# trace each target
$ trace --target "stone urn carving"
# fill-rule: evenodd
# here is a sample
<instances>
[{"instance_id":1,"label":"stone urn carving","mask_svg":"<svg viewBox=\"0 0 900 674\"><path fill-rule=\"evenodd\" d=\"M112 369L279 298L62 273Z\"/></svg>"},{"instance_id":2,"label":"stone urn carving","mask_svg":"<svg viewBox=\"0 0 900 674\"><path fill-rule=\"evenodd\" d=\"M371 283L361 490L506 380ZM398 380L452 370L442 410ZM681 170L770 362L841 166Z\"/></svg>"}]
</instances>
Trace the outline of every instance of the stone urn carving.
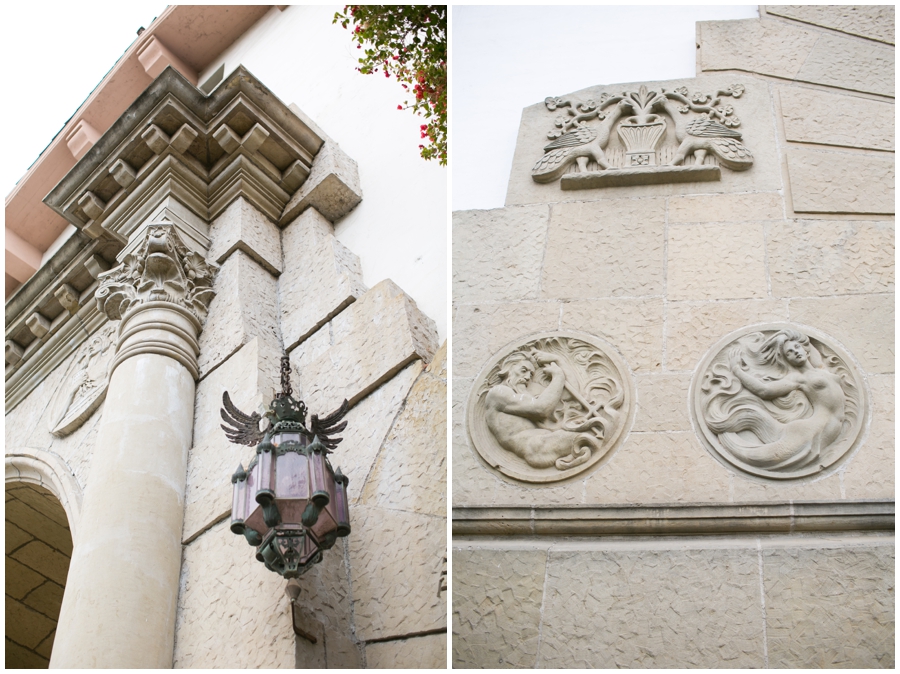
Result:
<instances>
[{"instance_id":1,"label":"stone urn carving","mask_svg":"<svg viewBox=\"0 0 900 674\"><path fill-rule=\"evenodd\" d=\"M642 122L636 117L631 117L622 122L617 129L619 136L625 145L625 167L650 166L658 165L657 156L657 147L665 134L666 128L665 121L657 115L649 115L654 120L647 122Z\"/></svg>"}]
</instances>

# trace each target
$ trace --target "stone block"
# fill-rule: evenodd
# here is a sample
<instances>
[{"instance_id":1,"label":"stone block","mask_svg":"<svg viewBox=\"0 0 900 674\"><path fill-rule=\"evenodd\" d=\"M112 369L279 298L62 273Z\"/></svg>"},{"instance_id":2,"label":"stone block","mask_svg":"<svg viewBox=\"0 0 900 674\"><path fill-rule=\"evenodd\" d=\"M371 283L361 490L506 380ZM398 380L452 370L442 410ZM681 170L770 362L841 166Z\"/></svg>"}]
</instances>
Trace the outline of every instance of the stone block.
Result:
<instances>
[{"instance_id":1,"label":"stone block","mask_svg":"<svg viewBox=\"0 0 900 674\"><path fill-rule=\"evenodd\" d=\"M664 303L660 298L646 299L616 299L566 302L562 304L561 329L581 331L601 337L613 345L624 357L632 372L648 372L659 371L662 361Z\"/></svg>"},{"instance_id":2,"label":"stone block","mask_svg":"<svg viewBox=\"0 0 900 674\"><path fill-rule=\"evenodd\" d=\"M678 80L599 85L565 95L576 101L600 100L602 94L616 95L625 90L638 91L641 85L656 91L661 87L669 91L685 86L690 92L715 93L737 83L746 87L743 94L737 101L723 98L723 102L733 106L742 123L738 129L743 135L743 142L753 155L753 166L744 172L721 168L721 180L710 182L686 182L602 187L593 189L563 190L560 181L542 184L532 180L532 169L544 153L543 148L549 143L547 133L555 129L554 122L560 110L550 111L542 101L523 109L506 199L506 206L536 203L578 202L622 198L676 195L760 192L775 192L782 188L780 161L776 148L773 104L767 82L744 72L723 74L704 74L694 78ZM560 95L561 91L547 91L547 95ZM616 137L609 145L621 142Z\"/></svg>"},{"instance_id":3,"label":"stone block","mask_svg":"<svg viewBox=\"0 0 900 674\"><path fill-rule=\"evenodd\" d=\"M705 72L725 70L741 70L791 80L802 81L893 97L893 51L889 47L838 35L830 34L778 21L748 19L742 20L697 22L699 50L698 70Z\"/></svg>"},{"instance_id":4,"label":"stone block","mask_svg":"<svg viewBox=\"0 0 900 674\"><path fill-rule=\"evenodd\" d=\"M447 444L446 440L447 422L447 383L427 372L416 380L380 449L375 464L366 480L359 503L368 505L445 517L447 512Z\"/></svg>"},{"instance_id":5,"label":"stone block","mask_svg":"<svg viewBox=\"0 0 900 674\"><path fill-rule=\"evenodd\" d=\"M791 148L788 153L788 170L791 188L792 207L796 213L857 213L894 214L894 161L892 156L865 155Z\"/></svg>"},{"instance_id":6,"label":"stone block","mask_svg":"<svg viewBox=\"0 0 900 674\"><path fill-rule=\"evenodd\" d=\"M667 296L671 300L743 299L762 298L767 297L767 284L765 264L765 235L763 223L754 222L735 227L731 225L703 224L672 227L668 232Z\"/></svg>"},{"instance_id":7,"label":"stone block","mask_svg":"<svg viewBox=\"0 0 900 674\"><path fill-rule=\"evenodd\" d=\"M7 554L5 566L5 589L7 596L13 599L21 600L29 593L46 581L45 577L23 564L17 561Z\"/></svg>"},{"instance_id":8,"label":"stone block","mask_svg":"<svg viewBox=\"0 0 900 674\"><path fill-rule=\"evenodd\" d=\"M875 415L868 430L868 434L862 445L847 463L843 473L843 483L846 499L895 499L895 426L893 420ZM873 390L873 399L877 393Z\"/></svg>"},{"instance_id":9,"label":"stone block","mask_svg":"<svg viewBox=\"0 0 900 674\"><path fill-rule=\"evenodd\" d=\"M453 607L452 664L454 668L535 668L540 638L542 604L547 555L545 551L469 549L458 545L453 552Z\"/></svg>"},{"instance_id":10,"label":"stone block","mask_svg":"<svg viewBox=\"0 0 900 674\"><path fill-rule=\"evenodd\" d=\"M275 279L242 251L236 251L223 264L216 277L214 284L216 295L210 306L209 315L200 338L199 369L203 378L254 337L278 351L280 343L277 322L277 296Z\"/></svg>"},{"instance_id":11,"label":"stone block","mask_svg":"<svg viewBox=\"0 0 900 674\"><path fill-rule=\"evenodd\" d=\"M278 282L278 289L281 317L281 327L287 348L291 349L325 324L365 292L359 258L335 238L332 224L313 208L307 210L285 228L282 235L285 254L286 267Z\"/></svg>"},{"instance_id":12,"label":"stone block","mask_svg":"<svg viewBox=\"0 0 900 674\"><path fill-rule=\"evenodd\" d=\"M7 502L5 511L7 520L11 521L24 530L44 538L55 541L71 538L68 527L63 527L29 507L22 501L17 499ZM65 583L65 571L62 571L62 578L56 582ZM31 566L27 560L19 559L24 563ZM28 546L19 549L17 553L25 550ZM29 553L29 560L32 554ZM45 544L40 544L45 548Z\"/></svg>"},{"instance_id":13,"label":"stone block","mask_svg":"<svg viewBox=\"0 0 900 674\"><path fill-rule=\"evenodd\" d=\"M373 669L447 669L447 636L444 632L407 639L366 644L366 667Z\"/></svg>"},{"instance_id":14,"label":"stone block","mask_svg":"<svg viewBox=\"0 0 900 674\"><path fill-rule=\"evenodd\" d=\"M213 221L210 227L211 240L208 258L221 265L231 255L237 250L241 250L252 259L274 276L278 276L282 270L281 234L277 226L243 197L238 197L217 217Z\"/></svg>"},{"instance_id":15,"label":"stone block","mask_svg":"<svg viewBox=\"0 0 900 674\"><path fill-rule=\"evenodd\" d=\"M465 377L475 377L491 356L512 340L528 334L559 329L560 304L556 302L521 302L510 303L457 306L453 320L453 343L457 345L453 355L454 376Z\"/></svg>"},{"instance_id":16,"label":"stone block","mask_svg":"<svg viewBox=\"0 0 900 674\"><path fill-rule=\"evenodd\" d=\"M696 503L729 501L729 471L716 461L701 445L694 432L644 433L632 432L605 466L591 475L586 481L584 502L593 504L634 503Z\"/></svg>"},{"instance_id":17,"label":"stone block","mask_svg":"<svg viewBox=\"0 0 900 674\"><path fill-rule=\"evenodd\" d=\"M330 335L328 348L316 356L295 350L291 355L292 367L297 374L301 395L312 412L326 414L337 408L346 397L352 406L417 358L429 362L439 346L434 321L423 314L409 296L388 279L375 286L320 330Z\"/></svg>"},{"instance_id":18,"label":"stone block","mask_svg":"<svg viewBox=\"0 0 900 674\"><path fill-rule=\"evenodd\" d=\"M210 525L230 513L232 502L231 476L240 462L246 467L255 454L255 448L230 443L221 427L222 421L220 414L223 392L228 391L231 399L237 407L248 414L256 412L271 401L277 386L280 391L278 362L279 354L255 337L197 385L193 445L189 453L186 480L183 540L189 540Z\"/></svg>"},{"instance_id":19,"label":"stone block","mask_svg":"<svg viewBox=\"0 0 900 674\"><path fill-rule=\"evenodd\" d=\"M850 34L894 44L894 9L893 5L871 6L827 6L805 5L765 5L765 13L784 17Z\"/></svg>"},{"instance_id":20,"label":"stone block","mask_svg":"<svg viewBox=\"0 0 900 674\"><path fill-rule=\"evenodd\" d=\"M555 204L551 208L550 222L541 285L543 298L588 298L657 295L662 293L664 285L665 225L665 199L615 199L610 200Z\"/></svg>"},{"instance_id":21,"label":"stone block","mask_svg":"<svg viewBox=\"0 0 900 674\"><path fill-rule=\"evenodd\" d=\"M7 639L6 643L5 658L5 667L9 669L44 669L49 667L49 658L37 654Z\"/></svg>"},{"instance_id":22,"label":"stone block","mask_svg":"<svg viewBox=\"0 0 900 674\"><path fill-rule=\"evenodd\" d=\"M894 222L825 220L813 221L788 220L766 223L768 263L773 295L777 297L820 296L894 292Z\"/></svg>"},{"instance_id":23,"label":"stone block","mask_svg":"<svg viewBox=\"0 0 900 674\"><path fill-rule=\"evenodd\" d=\"M895 89L894 48L888 46L831 34L822 33L795 79L801 81L810 82L824 85L893 97Z\"/></svg>"},{"instance_id":24,"label":"stone block","mask_svg":"<svg viewBox=\"0 0 900 674\"><path fill-rule=\"evenodd\" d=\"M365 488L366 483L381 449L403 409L411 388L422 373L422 361L416 361L405 368L393 378L377 389L350 410L345 418L348 427L339 435L344 439L330 459L334 468L340 467L343 474L349 478L348 495L351 505L359 503Z\"/></svg>"},{"instance_id":25,"label":"stone block","mask_svg":"<svg viewBox=\"0 0 900 674\"><path fill-rule=\"evenodd\" d=\"M16 497L25 503L30 507L59 525L67 529L69 528L67 517L59 501L52 495L45 491L39 491L40 488L32 488L30 486L13 491ZM45 542L55 546L64 551L64 547L56 546L57 540L48 540L44 537ZM58 542L65 545L62 539ZM71 550L71 544L68 549Z\"/></svg>"},{"instance_id":26,"label":"stone block","mask_svg":"<svg viewBox=\"0 0 900 674\"><path fill-rule=\"evenodd\" d=\"M711 222L712 223L739 222L781 219L784 215L783 197L777 193L739 193L714 195L710 194L669 197L667 218L670 224Z\"/></svg>"},{"instance_id":27,"label":"stone block","mask_svg":"<svg viewBox=\"0 0 900 674\"><path fill-rule=\"evenodd\" d=\"M33 536L7 520L5 531L5 546L7 555L14 550L20 547L29 541L33 539ZM9 572L6 577L9 578Z\"/></svg>"},{"instance_id":28,"label":"stone block","mask_svg":"<svg viewBox=\"0 0 900 674\"><path fill-rule=\"evenodd\" d=\"M439 517L361 505L353 510L353 534L348 537L350 566L352 570L353 606L356 636L363 641L406 636L447 627L445 594L438 592L442 560L446 555L446 514Z\"/></svg>"},{"instance_id":29,"label":"stone block","mask_svg":"<svg viewBox=\"0 0 900 674\"><path fill-rule=\"evenodd\" d=\"M786 300L740 300L723 302L668 302L666 308L666 334L665 349L666 357L665 370L693 370L708 349L720 339L731 332L750 324L788 320L788 308Z\"/></svg>"},{"instance_id":30,"label":"stone block","mask_svg":"<svg viewBox=\"0 0 900 674\"><path fill-rule=\"evenodd\" d=\"M762 553L769 666L783 668L892 668L894 664L894 556L892 540L880 546L863 547L763 549Z\"/></svg>"},{"instance_id":31,"label":"stone block","mask_svg":"<svg viewBox=\"0 0 900 674\"><path fill-rule=\"evenodd\" d=\"M12 557L24 565L61 585L65 585L70 561L70 557L50 547L40 540L35 540L14 552Z\"/></svg>"},{"instance_id":32,"label":"stone block","mask_svg":"<svg viewBox=\"0 0 900 674\"><path fill-rule=\"evenodd\" d=\"M336 222L356 207L362 199L357 162L352 159L341 150L338 144L327 138L315 158L309 175L288 203L281 217L281 223L288 223L308 208L314 208L332 223Z\"/></svg>"},{"instance_id":33,"label":"stone block","mask_svg":"<svg viewBox=\"0 0 900 674\"><path fill-rule=\"evenodd\" d=\"M48 581L44 583L32 592L24 599L23 603L45 615L53 617L59 615L63 596L64 588L56 583ZM46 655L49 659L49 651Z\"/></svg>"},{"instance_id":34,"label":"stone block","mask_svg":"<svg viewBox=\"0 0 900 674\"><path fill-rule=\"evenodd\" d=\"M30 649L36 649L42 641L52 633L56 626L56 622L45 616L29 608L20 602L7 600L5 615L7 644L11 641Z\"/></svg>"},{"instance_id":35,"label":"stone block","mask_svg":"<svg viewBox=\"0 0 900 674\"><path fill-rule=\"evenodd\" d=\"M691 378L686 375L673 375L643 374L636 376L637 400L637 410L633 430L638 432L645 431L686 431L691 430L688 408L688 392Z\"/></svg>"},{"instance_id":36,"label":"stone block","mask_svg":"<svg viewBox=\"0 0 900 674\"><path fill-rule=\"evenodd\" d=\"M542 620L542 635L538 666L548 668L708 668L712 667L753 668L765 666L764 618L759 598L758 563L755 549L699 549L687 550L550 551Z\"/></svg>"},{"instance_id":37,"label":"stone block","mask_svg":"<svg viewBox=\"0 0 900 674\"><path fill-rule=\"evenodd\" d=\"M537 299L540 291L541 270L544 254L550 209L546 204L490 210L457 211L453 215L453 301L462 302Z\"/></svg>"},{"instance_id":38,"label":"stone block","mask_svg":"<svg viewBox=\"0 0 900 674\"><path fill-rule=\"evenodd\" d=\"M247 544L245 538L231 534L226 521L215 526L184 548L176 618L174 668L293 668L295 664L294 642L288 598L284 593L284 579L268 570L254 558L255 549ZM305 585L300 601L308 601L307 607L326 615L326 609L310 597L311 578L343 566L340 554L332 550L325 553L324 561L302 577ZM329 602L340 603L342 595L335 593ZM248 648L248 644L265 644L265 648Z\"/></svg>"},{"instance_id":39,"label":"stone block","mask_svg":"<svg viewBox=\"0 0 900 674\"><path fill-rule=\"evenodd\" d=\"M854 96L833 94L807 88L793 87L778 87L785 137L790 141L894 151L894 105Z\"/></svg>"},{"instance_id":40,"label":"stone block","mask_svg":"<svg viewBox=\"0 0 900 674\"><path fill-rule=\"evenodd\" d=\"M737 503L770 501L779 502L813 500L820 500L837 501L841 499L840 475L835 473L811 482L758 482L747 478L738 473L734 473L731 479L732 500Z\"/></svg>"},{"instance_id":41,"label":"stone block","mask_svg":"<svg viewBox=\"0 0 900 674\"><path fill-rule=\"evenodd\" d=\"M895 307L893 294L880 294L811 299L790 300L790 320L818 328L835 338L858 360L864 371L871 373L894 373L895 348L894 343L894 317Z\"/></svg>"}]
</instances>

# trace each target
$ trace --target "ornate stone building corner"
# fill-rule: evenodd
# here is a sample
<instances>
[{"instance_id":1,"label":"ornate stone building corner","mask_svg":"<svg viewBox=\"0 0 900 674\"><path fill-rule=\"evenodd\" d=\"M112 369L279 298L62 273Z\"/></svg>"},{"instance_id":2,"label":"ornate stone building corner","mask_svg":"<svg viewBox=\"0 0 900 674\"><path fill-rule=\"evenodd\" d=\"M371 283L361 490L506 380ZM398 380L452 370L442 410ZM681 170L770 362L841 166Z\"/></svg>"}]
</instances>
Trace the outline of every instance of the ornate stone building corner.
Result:
<instances>
[{"instance_id":1,"label":"ornate stone building corner","mask_svg":"<svg viewBox=\"0 0 900 674\"><path fill-rule=\"evenodd\" d=\"M866 392L862 376L851 357L830 337L807 327L790 324L772 324L745 328L726 337L710 349L697 371L692 387L691 408L702 441L716 459L737 474L770 480L788 480L812 477L833 469L848 459L860 441L867 413Z\"/></svg>"},{"instance_id":2,"label":"ornate stone building corner","mask_svg":"<svg viewBox=\"0 0 900 674\"><path fill-rule=\"evenodd\" d=\"M537 183L549 183L561 179L562 190L573 190L613 186L684 182L715 181L721 178L720 164L734 171L748 170L753 164L753 155L741 142L742 133L737 130L741 123L732 104L725 97L736 99L744 94L744 86L736 84L711 94L700 92L690 93L687 88L649 90L643 85L636 91L627 91L613 95L604 92L598 100L581 101L571 98L549 97L544 101L548 112L559 112L547 137L552 141L544 147L544 154L532 168L532 178Z\"/></svg>"},{"instance_id":3,"label":"ornate stone building corner","mask_svg":"<svg viewBox=\"0 0 900 674\"><path fill-rule=\"evenodd\" d=\"M612 347L595 337L577 333L555 332L527 337L506 347L492 358L475 381L468 403L467 424L472 443L482 460L505 477L522 482L541 484L558 482L592 469L609 459L631 423L634 396L628 368Z\"/></svg>"}]
</instances>

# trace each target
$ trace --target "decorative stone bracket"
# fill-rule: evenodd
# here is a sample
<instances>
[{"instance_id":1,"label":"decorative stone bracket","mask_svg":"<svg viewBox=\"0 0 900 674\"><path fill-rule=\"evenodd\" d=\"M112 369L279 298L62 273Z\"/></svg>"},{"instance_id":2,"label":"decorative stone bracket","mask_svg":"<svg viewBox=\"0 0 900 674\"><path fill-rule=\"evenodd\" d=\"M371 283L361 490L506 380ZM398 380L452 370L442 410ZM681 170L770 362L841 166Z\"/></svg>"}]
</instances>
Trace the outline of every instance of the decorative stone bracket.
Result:
<instances>
[{"instance_id":1,"label":"decorative stone bracket","mask_svg":"<svg viewBox=\"0 0 900 674\"><path fill-rule=\"evenodd\" d=\"M655 92L642 85L638 91L626 91L616 95L602 94L599 100L579 101L567 98L549 97L544 102L549 111L563 110L568 114L557 117L554 122L556 128L547 134L551 142L544 149L545 154L532 168L532 178L539 183L549 183L561 178L561 189L572 190L611 186L720 180L720 164L734 171L748 170L753 164L752 154L740 141L743 135L735 129L741 124L731 104L722 104L722 97L739 98L744 92L743 85L735 84L712 95L699 92L691 94L685 86L669 92L662 88ZM615 129L623 149L611 156L607 153ZM588 125L591 120L599 120L599 125ZM577 170L573 173L568 172L573 163Z\"/></svg>"}]
</instances>

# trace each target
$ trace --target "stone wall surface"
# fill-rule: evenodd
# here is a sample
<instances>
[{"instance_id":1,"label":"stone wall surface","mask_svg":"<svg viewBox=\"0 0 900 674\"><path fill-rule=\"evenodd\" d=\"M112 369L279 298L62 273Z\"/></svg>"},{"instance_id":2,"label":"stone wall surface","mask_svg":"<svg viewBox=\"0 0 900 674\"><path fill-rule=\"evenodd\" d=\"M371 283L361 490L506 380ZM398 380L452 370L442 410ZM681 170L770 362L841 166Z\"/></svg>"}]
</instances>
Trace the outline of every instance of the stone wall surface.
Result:
<instances>
[{"instance_id":1,"label":"stone wall surface","mask_svg":"<svg viewBox=\"0 0 900 674\"><path fill-rule=\"evenodd\" d=\"M647 90L713 93L739 82L747 88L732 104L754 165L740 172L721 165L720 181L575 189L622 169L603 170L589 157L585 174L573 165L559 180L539 184L531 176L557 116L568 119L567 101L602 101L601 95L640 90L637 84L592 87L524 109L504 209L454 213L453 397L451 419L453 498L460 526L453 545L453 665L460 667L893 667L893 531L866 535L862 521L817 538L795 531L784 535L748 534L744 537L673 537L564 538L582 506L618 512L649 505L679 514L696 507L783 505L812 501L823 507L865 507L894 499L894 102L893 7L782 6L766 8L756 20L698 23L698 78L645 84ZM860 436L841 462L803 479L765 479L725 467L702 440L690 399L703 384L702 361L725 335L769 323L790 323L826 334L858 370L863 406ZM485 378L498 353L532 334L571 330L603 338L625 360L635 393L634 415L613 455L596 469L541 486L508 478L476 452L468 414L487 407ZM531 508L531 535L502 539L514 520Z\"/></svg>"}]
</instances>

